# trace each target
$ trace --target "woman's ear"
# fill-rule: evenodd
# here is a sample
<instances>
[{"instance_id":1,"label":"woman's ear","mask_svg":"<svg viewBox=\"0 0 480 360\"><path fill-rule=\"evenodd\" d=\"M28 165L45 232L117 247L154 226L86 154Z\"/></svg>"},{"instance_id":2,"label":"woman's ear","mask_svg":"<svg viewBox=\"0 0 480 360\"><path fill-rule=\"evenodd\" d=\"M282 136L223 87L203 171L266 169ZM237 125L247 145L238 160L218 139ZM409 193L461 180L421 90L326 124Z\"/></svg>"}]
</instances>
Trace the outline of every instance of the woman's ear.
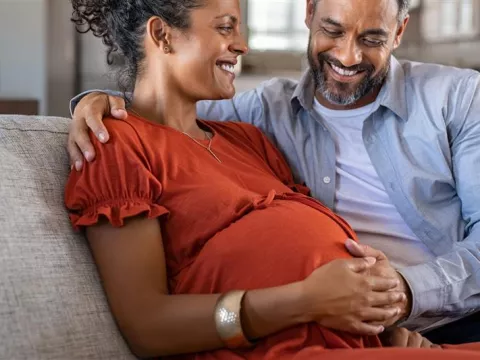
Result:
<instances>
[{"instance_id":1,"label":"woman's ear","mask_svg":"<svg viewBox=\"0 0 480 360\"><path fill-rule=\"evenodd\" d=\"M149 39L155 46L155 47L163 49L164 53L169 53L172 51L171 44L172 35L171 32L171 28L164 20L159 17L153 17L148 20L147 26L147 35Z\"/></svg>"}]
</instances>

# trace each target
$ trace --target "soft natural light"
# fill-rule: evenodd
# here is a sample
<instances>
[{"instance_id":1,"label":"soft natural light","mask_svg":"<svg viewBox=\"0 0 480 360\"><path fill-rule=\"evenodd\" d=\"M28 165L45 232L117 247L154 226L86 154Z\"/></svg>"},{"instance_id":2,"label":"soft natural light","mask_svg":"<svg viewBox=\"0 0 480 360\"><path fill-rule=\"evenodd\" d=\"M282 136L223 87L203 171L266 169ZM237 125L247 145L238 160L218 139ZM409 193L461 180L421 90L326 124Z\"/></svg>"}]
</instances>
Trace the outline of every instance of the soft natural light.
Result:
<instances>
[{"instance_id":1,"label":"soft natural light","mask_svg":"<svg viewBox=\"0 0 480 360\"><path fill-rule=\"evenodd\" d=\"M462 3L460 9L460 18L459 22L460 24L459 31L464 34L468 34L474 32L475 28L474 21L473 0L462 0Z\"/></svg>"},{"instance_id":2,"label":"soft natural light","mask_svg":"<svg viewBox=\"0 0 480 360\"><path fill-rule=\"evenodd\" d=\"M474 8L479 6L480 2L476 0L424 0L423 4L425 8L423 15L422 28L423 34L427 40L441 41L455 39L474 35L479 33L478 24L473 20L477 10Z\"/></svg>"},{"instance_id":3,"label":"soft natural light","mask_svg":"<svg viewBox=\"0 0 480 360\"><path fill-rule=\"evenodd\" d=\"M308 40L308 31L304 23L305 16L306 2L297 0L250 0L248 6L249 36L249 44L251 49L256 50L275 50L298 51L305 51Z\"/></svg>"},{"instance_id":4,"label":"soft natural light","mask_svg":"<svg viewBox=\"0 0 480 360\"><path fill-rule=\"evenodd\" d=\"M248 5L249 39L249 45L252 50L271 51L293 51L304 52L308 43L308 30L305 23L306 0L249 0ZM465 33L471 33L474 26L472 13L473 0L425 0L424 5L435 15L433 21L428 21L424 26L428 34L427 37L434 33L433 37L452 36L458 32ZM416 8L421 4L420 0L411 0L411 9ZM460 25L457 21L460 10ZM459 2L463 3L459 7Z\"/></svg>"}]
</instances>

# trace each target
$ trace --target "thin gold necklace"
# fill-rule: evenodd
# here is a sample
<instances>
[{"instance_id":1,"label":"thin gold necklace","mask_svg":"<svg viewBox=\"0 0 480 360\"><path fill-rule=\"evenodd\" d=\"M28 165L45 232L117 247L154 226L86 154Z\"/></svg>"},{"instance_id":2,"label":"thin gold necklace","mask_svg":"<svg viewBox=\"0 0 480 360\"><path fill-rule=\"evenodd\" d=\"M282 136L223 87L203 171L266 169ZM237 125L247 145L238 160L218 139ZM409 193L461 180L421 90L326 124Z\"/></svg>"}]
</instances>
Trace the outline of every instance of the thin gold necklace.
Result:
<instances>
[{"instance_id":1,"label":"thin gold necklace","mask_svg":"<svg viewBox=\"0 0 480 360\"><path fill-rule=\"evenodd\" d=\"M222 162L218 157L212 150L211 147L213 139L210 135L209 133L202 129L202 130L209 141L208 146L206 146L201 143L194 138L192 136L185 132L182 132L183 134L187 136L196 143L205 149L220 163L222 163Z\"/></svg>"},{"instance_id":2,"label":"thin gold necklace","mask_svg":"<svg viewBox=\"0 0 480 360\"><path fill-rule=\"evenodd\" d=\"M201 130L204 132L205 136L209 141L208 145L206 146L201 143L193 137L187 133L185 132L181 132L195 142L197 144L205 149L220 163L223 163L213 151L211 148L213 139L208 132L207 132L203 129ZM144 118L143 116L130 107L129 110L139 117Z\"/></svg>"}]
</instances>

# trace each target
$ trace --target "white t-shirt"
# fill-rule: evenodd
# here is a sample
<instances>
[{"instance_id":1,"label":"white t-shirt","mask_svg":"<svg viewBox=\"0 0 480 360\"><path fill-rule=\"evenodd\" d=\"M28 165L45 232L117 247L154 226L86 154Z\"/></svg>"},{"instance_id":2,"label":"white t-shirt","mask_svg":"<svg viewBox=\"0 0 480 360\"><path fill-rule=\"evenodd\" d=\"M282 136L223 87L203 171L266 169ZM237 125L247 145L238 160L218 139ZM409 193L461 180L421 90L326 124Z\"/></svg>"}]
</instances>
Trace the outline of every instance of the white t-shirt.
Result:
<instances>
[{"instance_id":1,"label":"white t-shirt","mask_svg":"<svg viewBox=\"0 0 480 360\"><path fill-rule=\"evenodd\" d=\"M373 103L361 108L350 110L332 110L323 106L315 99L314 108L322 117L335 143L336 149L336 177L335 212L346 220L356 232L360 241L384 252L388 257L392 265L397 268L420 264L434 259L434 255L416 236L407 225L391 201L372 164L364 144L362 136L362 130L364 122L377 106Z\"/></svg>"}]
</instances>

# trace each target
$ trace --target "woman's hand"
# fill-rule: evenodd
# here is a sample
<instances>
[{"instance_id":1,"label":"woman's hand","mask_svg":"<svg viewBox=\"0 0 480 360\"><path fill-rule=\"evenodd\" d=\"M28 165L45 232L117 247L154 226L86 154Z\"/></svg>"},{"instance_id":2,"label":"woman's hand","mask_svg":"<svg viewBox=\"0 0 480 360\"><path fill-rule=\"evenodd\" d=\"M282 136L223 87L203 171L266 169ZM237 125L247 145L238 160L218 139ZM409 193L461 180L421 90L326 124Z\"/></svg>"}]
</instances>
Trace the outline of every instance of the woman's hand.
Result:
<instances>
[{"instance_id":1,"label":"woman's hand","mask_svg":"<svg viewBox=\"0 0 480 360\"><path fill-rule=\"evenodd\" d=\"M416 332L412 332L404 328L393 328L387 330L382 334L380 336L383 345L387 347L417 348L441 348L441 346L434 344L420 334Z\"/></svg>"},{"instance_id":2,"label":"woman's hand","mask_svg":"<svg viewBox=\"0 0 480 360\"><path fill-rule=\"evenodd\" d=\"M308 321L314 321L325 327L362 335L376 335L383 332L389 320L398 316L400 309L394 305L405 300L405 293L390 291L398 286L398 279L394 278L374 276L370 275L367 270L375 265L376 259L372 258L357 258L359 259L337 260L333 261L315 270L303 283L303 297Z\"/></svg>"},{"instance_id":3,"label":"woman's hand","mask_svg":"<svg viewBox=\"0 0 480 360\"><path fill-rule=\"evenodd\" d=\"M413 301L412 296L412 292L408 284L401 274L391 265L387 257L384 253L365 244L361 244L354 240L348 239L345 245L352 256L359 258L372 257L376 259L376 264L369 269L369 273L376 276L397 278L399 281L399 285L394 290L398 292L403 292L406 296L406 300L401 303L394 305L401 309L401 311L397 317L393 319L387 326L391 326L401 319L406 318L410 315Z\"/></svg>"},{"instance_id":4,"label":"woman's hand","mask_svg":"<svg viewBox=\"0 0 480 360\"><path fill-rule=\"evenodd\" d=\"M124 119L128 116L125 107L125 103L123 99L119 97L108 96L107 94L99 92L92 92L84 97L75 108L68 138L68 150L71 165L78 171L83 168L84 158L90 162L95 158L95 151L88 134L88 129L92 130L101 143L108 142L109 136L108 132L103 123L103 116L111 116L120 119Z\"/></svg>"}]
</instances>

